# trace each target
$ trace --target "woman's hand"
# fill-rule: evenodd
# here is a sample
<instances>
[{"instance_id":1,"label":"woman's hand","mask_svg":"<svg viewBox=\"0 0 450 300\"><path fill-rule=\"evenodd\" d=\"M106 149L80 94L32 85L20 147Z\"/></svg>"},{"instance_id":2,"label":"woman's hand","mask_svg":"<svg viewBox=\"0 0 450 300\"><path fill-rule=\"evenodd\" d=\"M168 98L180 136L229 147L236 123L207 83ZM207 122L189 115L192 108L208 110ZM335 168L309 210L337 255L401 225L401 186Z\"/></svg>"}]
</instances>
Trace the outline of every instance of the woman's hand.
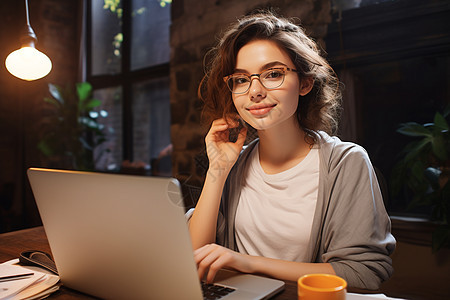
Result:
<instances>
[{"instance_id":1,"label":"woman's hand","mask_svg":"<svg viewBox=\"0 0 450 300\"><path fill-rule=\"evenodd\" d=\"M213 281L218 271L223 268L231 268L237 271L247 273L251 273L252 271L250 262L251 258L249 255L242 254L216 244L208 244L194 251L194 258L198 268L198 272L200 280L203 280L205 274L207 273L206 281L210 283Z\"/></svg>"},{"instance_id":2,"label":"woman's hand","mask_svg":"<svg viewBox=\"0 0 450 300\"><path fill-rule=\"evenodd\" d=\"M330 263L309 263L289 261L259 256L253 256L236 252L216 244L208 244L194 251L194 258L198 268L198 274L201 281L207 273L206 280L209 284L213 281L218 271L223 268L230 269L244 273L263 274L273 278L277 278L281 280L297 281L302 275L314 273L336 274Z\"/></svg>"},{"instance_id":3,"label":"woman's hand","mask_svg":"<svg viewBox=\"0 0 450 300\"><path fill-rule=\"evenodd\" d=\"M236 142L231 142L229 139L229 129L239 127L239 121L227 121L223 118L214 121L205 139L207 153L209 161L209 172L215 176L227 176L232 167L236 161L243 146L247 133L247 128L244 126L238 134Z\"/></svg>"},{"instance_id":4,"label":"woman's hand","mask_svg":"<svg viewBox=\"0 0 450 300\"><path fill-rule=\"evenodd\" d=\"M201 194L189 223L189 228L192 244L195 249L215 241L217 220L222 192L226 179L232 167L236 161L243 146L246 137L247 131L245 127L240 129L236 142L231 142L229 138L229 128L238 128L239 121L230 121L227 123L225 119L219 119L214 121L205 139L207 152L209 161L209 168L205 180Z\"/></svg>"}]
</instances>

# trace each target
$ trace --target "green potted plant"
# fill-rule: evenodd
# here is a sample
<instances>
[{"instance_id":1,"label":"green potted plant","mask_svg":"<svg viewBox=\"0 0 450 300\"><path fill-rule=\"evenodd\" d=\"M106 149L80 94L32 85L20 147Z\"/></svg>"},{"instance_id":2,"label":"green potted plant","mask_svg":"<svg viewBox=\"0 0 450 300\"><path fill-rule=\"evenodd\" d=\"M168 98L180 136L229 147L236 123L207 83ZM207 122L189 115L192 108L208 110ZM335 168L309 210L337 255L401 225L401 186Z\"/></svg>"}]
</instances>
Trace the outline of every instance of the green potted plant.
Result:
<instances>
[{"instance_id":1,"label":"green potted plant","mask_svg":"<svg viewBox=\"0 0 450 300\"><path fill-rule=\"evenodd\" d=\"M431 207L431 214L430 219L438 225L433 233L432 240L433 251L436 251L446 245L450 245L450 182L449 178L450 172L450 136L449 125L450 105L448 105L443 114L436 112L432 123L421 124L414 122L403 123L396 131L401 134L415 139L406 146L402 153L402 158L394 168L392 175L392 190L394 195L398 195L402 189L406 188L412 192L413 198L410 203L409 208L421 206Z\"/></svg>"},{"instance_id":2,"label":"green potted plant","mask_svg":"<svg viewBox=\"0 0 450 300\"><path fill-rule=\"evenodd\" d=\"M106 127L98 121L100 117L106 118L108 114L105 110L95 111L101 104L100 100L93 98L92 87L88 82L82 82L75 85L67 85L65 88L54 84L49 84L49 90L51 97L44 98L50 109L43 121L44 127L44 134L37 147L44 155L57 161L59 166L79 170L95 170L95 166L94 149L98 146L106 141L105 133ZM97 153L98 158L102 153Z\"/></svg>"}]
</instances>

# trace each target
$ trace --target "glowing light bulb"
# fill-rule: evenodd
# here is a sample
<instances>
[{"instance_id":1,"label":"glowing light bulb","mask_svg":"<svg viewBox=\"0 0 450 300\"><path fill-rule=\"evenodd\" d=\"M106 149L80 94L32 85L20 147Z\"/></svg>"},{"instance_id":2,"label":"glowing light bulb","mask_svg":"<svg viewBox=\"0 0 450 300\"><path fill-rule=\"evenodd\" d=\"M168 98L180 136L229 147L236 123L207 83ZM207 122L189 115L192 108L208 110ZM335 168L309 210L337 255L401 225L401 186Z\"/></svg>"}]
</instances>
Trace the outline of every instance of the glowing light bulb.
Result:
<instances>
[{"instance_id":1,"label":"glowing light bulb","mask_svg":"<svg viewBox=\"0 0 450 300\"><path fill-rule=\"evenodd\" d=\"M5 61L6 68L11 74L21 79L29 81L39 79L45 76L50 72L52 68L52 64L50 59L43 53L39 51L33 47L25 46L9 54Z\"/></svg>"}]
</instances>

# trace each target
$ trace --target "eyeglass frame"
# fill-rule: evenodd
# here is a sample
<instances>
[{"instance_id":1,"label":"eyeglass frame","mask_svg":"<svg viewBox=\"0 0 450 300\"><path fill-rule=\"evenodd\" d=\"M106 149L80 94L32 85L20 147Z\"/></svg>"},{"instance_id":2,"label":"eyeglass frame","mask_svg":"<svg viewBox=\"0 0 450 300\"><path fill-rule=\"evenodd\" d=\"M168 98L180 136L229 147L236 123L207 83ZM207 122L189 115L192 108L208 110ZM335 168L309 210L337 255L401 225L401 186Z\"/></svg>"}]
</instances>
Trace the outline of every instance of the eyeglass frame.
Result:
<instances>
[{"instance_id":1,"label":"eyeglass frame","mask_svg":"<svg viewBox=\"0 0 450 300\"><path fill-rule=\"evenodd\" d=\"M230 75L223 77L224 82L225 82L228 89L234 94L243 94L247 93L251 86L252 82L252 77L256 76L261 84L264 88L270 90L278 88L283 84L285 79L286 73L288 71L290 71L298 73L299 71L295 69L287 67L288 66L282 66L278 67L271 67L262 71L261 73L250 74L250 75L243 73L234 73ZM264 73L274 69L283 69L285 73L283 74L283 78L282 82L278 86L271 88L266 87L262 82L260 76ZM249 78L249 85L247 89L243 92L235 93L237 92L232 91L229 85L228 84L228 80L232 77L237 75L243 75Z\"/></svg>"}]
</instances>

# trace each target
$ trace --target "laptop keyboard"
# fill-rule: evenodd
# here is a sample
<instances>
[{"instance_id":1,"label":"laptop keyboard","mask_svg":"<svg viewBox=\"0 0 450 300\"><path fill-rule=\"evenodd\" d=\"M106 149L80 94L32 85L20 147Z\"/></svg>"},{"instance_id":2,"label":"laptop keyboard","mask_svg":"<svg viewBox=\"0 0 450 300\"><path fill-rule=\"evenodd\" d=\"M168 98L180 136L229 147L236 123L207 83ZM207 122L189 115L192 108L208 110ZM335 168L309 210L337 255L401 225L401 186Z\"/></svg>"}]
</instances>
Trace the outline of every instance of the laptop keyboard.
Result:
<instances>
[{"instance_id":1,"label":"laptop keyboard","mask_svg":"<svg viewBox=\"0 0 450 300\"><path fill-rule=\"evenodd\" d=\"M235 289L216 284L210 284L203 282L202 281L201 287L202 285L203 297L206 300L211 300L220 299L231 293L235 291Z\"/></svg>"}]
</instances>

